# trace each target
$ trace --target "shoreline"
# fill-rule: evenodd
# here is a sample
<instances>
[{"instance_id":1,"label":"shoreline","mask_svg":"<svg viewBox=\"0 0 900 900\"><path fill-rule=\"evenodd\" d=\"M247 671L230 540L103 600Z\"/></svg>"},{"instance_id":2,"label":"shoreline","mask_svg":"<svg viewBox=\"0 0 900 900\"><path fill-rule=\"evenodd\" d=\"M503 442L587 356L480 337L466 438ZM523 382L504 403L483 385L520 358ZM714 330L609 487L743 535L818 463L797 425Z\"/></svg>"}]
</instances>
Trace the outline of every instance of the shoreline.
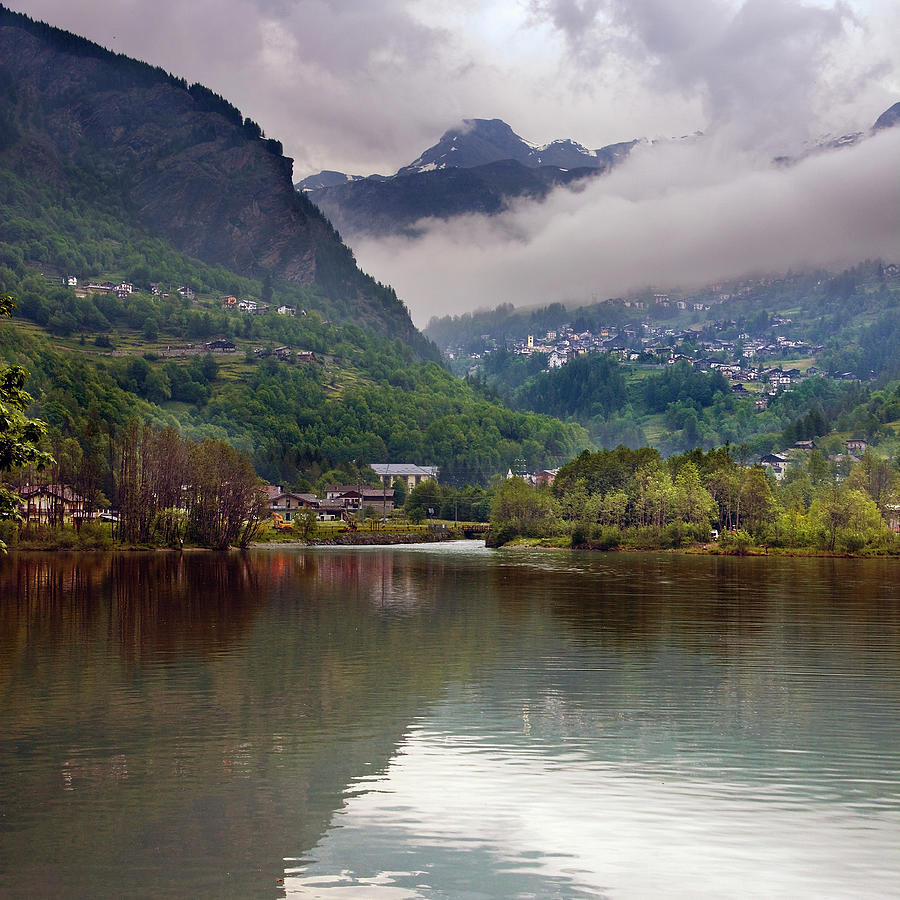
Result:
<instances>
[{"instance_id":1,"label":"shoreline","mask_svg":"<svg viewBox=\"0 0 900 900\"><path fill-rule=\"evenodd\" d=\"M350 532L329 538L305 540L301 539L290 540L253 542L248 548L276 549L282 547L353 546L394 546L406 544L440 543L458 540L467 540L462 533L448 531L431 533L404 533Z\"/></svg>"},{"instance_id":2,"label":"shoreline","mask_svg":"<svg viewBox=\"0 0 900 900\"><path fill-rule=\"evenodd\" d=\"M526 550L539 550L593 553L654 553L692 555L717 557L792 558L872 559L900 559L900 552L858 552L821 550L816 548L760 547L749 547L743 550L735 549L730 550L720 549L716 544L695 544L672 548L650 547L632 547L626 546L604 547L585 545L575 546L550 543L551 539L534 538L532 539L518 539L491 549Z\"/></svg>"},{"instance_id":3,"label":"shoreline","mask_svg":"<svg viewBox=\"0 0 900 900\"><path fill-rule=\"evenodd\" d=\"M234 546L221 550L195 545L187 545L180 547L128 545L115 544L108 546L60 546L49 543L43 546L28 541L8 547L8 555L19 552L30 553L176 553L203 552L230 552L257 549L274 549L286 547L349 546L392 546L410 544L440 543L468 539L462 532L449 530L445 531L412 533L392 532L350 532L326 538L306 540L299 538L292 539L253 541L245 548Z\"/></svg>"},{"instance_id":4,"label":"shoreline","mask_svg":"<svg viewBox=\"0 0 900 900\"><path fill-rule=\"evenodd\" d=\"M178 548L127 545L72 547L57 546L15 545L8 548L7 556L17 553L159 553L240 552L244 550L261 549L372 546L395 546L443 543L470 539L462 531L443 531L412 533L349 532L326 538L314 539L266 540L255 542L244 548L234 546L221 550L192 545ZM487 545L489 549L516 550L535 550L590 553L657 553L723 557L869 559L900 559L900 552L884 551L860 552L822 550L815 548L764 547L754 546L744 548L722 549L716 543L686 545L679 547L634 547L624 546L604 547L588 544L577 546L560 543L551 538L517 538L498 547Z\"/></svg>"}]
</instances>

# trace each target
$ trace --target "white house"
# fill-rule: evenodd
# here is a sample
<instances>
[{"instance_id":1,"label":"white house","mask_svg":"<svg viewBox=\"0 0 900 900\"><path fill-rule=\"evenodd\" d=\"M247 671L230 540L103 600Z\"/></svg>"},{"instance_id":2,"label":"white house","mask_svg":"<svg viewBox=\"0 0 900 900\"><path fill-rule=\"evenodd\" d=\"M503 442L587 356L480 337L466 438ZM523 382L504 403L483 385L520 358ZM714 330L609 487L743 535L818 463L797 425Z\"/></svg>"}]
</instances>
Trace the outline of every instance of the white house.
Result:
<instances>
[{"instance_id":1,"label":"white house","mask_svg":"<svg viewBox=\"0 0 900 900\"><path fill-rule=\"evenodd\" d=\"M412 490L424 481L429 480L438 481L438 466L421 466L405 463L370 463L370 467L376 472L385 487L391 487L394 479L398 477L406 481L408 490Z\"/></svg>"},{"instance_id":2,"label":"white house","mask_svg":"<svg viewBox=\"0 0 900 900\"><path fill-rule=\"evenodd\" d=\"M760 461L761 465L770 470L776 479L780 480L785 477L787 470L787 466L791 463L790 459L781 456L777 454L769 454L762 457Z\"/></svg>"}]
</instances>

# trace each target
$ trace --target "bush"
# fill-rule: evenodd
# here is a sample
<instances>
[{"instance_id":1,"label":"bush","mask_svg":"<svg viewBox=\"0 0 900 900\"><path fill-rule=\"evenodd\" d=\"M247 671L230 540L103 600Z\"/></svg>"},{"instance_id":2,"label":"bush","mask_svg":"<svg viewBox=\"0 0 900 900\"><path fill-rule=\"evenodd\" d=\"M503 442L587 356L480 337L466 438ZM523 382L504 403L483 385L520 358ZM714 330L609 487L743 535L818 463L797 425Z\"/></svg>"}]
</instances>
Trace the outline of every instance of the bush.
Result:
<instances>
[{"instance_id":1,"label":"bush","mask_svg":"<svg viewBox=\"0 0 900 900\"><path fill-rule=\"evenodd\" d=\"M856 553L863 549L867 543L866 535L858 532L845 532L841 538L840 543L845 551L852 553Z\"/></svg>"},{"instance_id":2,"label":"bush","mask_svg":"<svg viewBox=\"0 0 900 900\"><path fill-rule=\"evenodd\" d=\"M485 537L485 543L487 547L497 548L502 546L518 536L517 531L512 527L507 525L496 529L492 527Z\"/></svg>"},{"instance_id":3,"label":"bush","mask_svg":"<svg viewBox=\"0 0 900 900\"><path fill-rule=\"evenodd\" d=\"M573 529L571 535L571 547L585 547L590 541L590 526L586 523L577 523Z\"/></svg>"},{"instance_id":4,"label":"bush","mask_svg":"<svg viewBox=\"0 0 900 900\"><path fill-rule=\"evenodd\" d=\"M51 530L49 535L50 543L58 549L73 549L78 546L79 542L77 533L71 526L64 526L61 528Z\"/></svg>"},{"instance_id":5,"label":"bush","mask_svg":"<svg viewBox=\"0 0 900 900\"><path fill-rule=\"evenodd\" d=\"M728 531L724 532L719 541L720 548L726 553L734 555L746 555L750 546L752 545L752 537L747 531L740 529L736 531Z\"/></svg>"},{"instance_id":6,"label":"bush","mask_svg":"<svg viewBox=\"0 0 900 900\"><path fill-rule=\"evenodd\" d=\"M607 550L616 548L620 546L622 541L622 536L620 530L614 526L604 526L599 529L594 538L592 545L601 550Z\"/></svg>"},{"instance_id":7,"label":"bush","mask_svg":"<svg viewBox=\"0 0 900 900\"><path fill-rule=\"evenodd\" d=\"M114 546L110 526L98 520L91 520L83 523L77 533L77 544L80 548L103 549L108 549Z\"/></svg>"},{"instance_id":8,"label":"bush","mask_svg":"<svg viewBox=\"0 0 900 900\"><path fill-rule=\"evenodd\" d=\"M2 520L0 523L0 547L4 544L10 549L14 548L18 542L19 532L18 523L8 520Z\"/></svg>"},{"instance_id":9,"label":"bush","mask_svg":"<svg viewBox=\"0 0 900 900\"><path fill-rule=\"evenodd\" d=\"M693 535L689 533L690 529L685 523L678 521L674 521L663 528L660 535L660 546L664 549L674 549L682 546L693 539Z\"/></svg>"}]
</instances>

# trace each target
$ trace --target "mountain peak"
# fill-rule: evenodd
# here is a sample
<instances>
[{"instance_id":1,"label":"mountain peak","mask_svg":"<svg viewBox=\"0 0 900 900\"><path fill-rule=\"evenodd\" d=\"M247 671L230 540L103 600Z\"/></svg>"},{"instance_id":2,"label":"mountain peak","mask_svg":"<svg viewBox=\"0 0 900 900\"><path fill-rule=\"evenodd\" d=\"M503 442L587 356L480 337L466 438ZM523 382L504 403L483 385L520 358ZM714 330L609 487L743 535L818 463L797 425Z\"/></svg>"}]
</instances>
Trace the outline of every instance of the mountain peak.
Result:
<instances>
[{"instance_id":1,"label":"mountain peak","mask_svg":"<svg viewBox=\"0 0 900 900\"><path fill-rule=\"evenodd\" d=\"M900 102L897 102L880 115L874 124L873 129L876 131L900 125Z\"/></svg>"},{"instance_id":2,"label":"mountain peak","mask_svg":"<svg viewBox=\"0 0 900 900\"><path fill-rule=\"evenodd\" d=\"M446 131L438 142L419 156L414 162L398 171L397 176L406 176L450 168L472 168L510 159L530 168L549 166L564 169L603 169L618 161L631 145L611 145L617 149L613 152L610 147L591 150L570 139L559 139L543 146L526 141L501 119L487 119L474 118L463 120L459 125Z\"/></svg>"},{"instance_id":3,"label":"mountain peak","mask_svg":"<svg viewBox=\"0 0 900 900\"><path fill-rule=\"evenodd\" d=\"M556 187L607 171L625 159L636 141L609 145L593 151L570 139L558 139L542 147L524 140L502 119L469 118L444 132L439 141L391 177L372 176L362 179L326 171L307 178L297 184L345 234L415 233L416 223L425 218L446 218L469 213L495 214L505 209L514 197L543 198Z\"/></svg>"},{"instance_id":4,"label":"mountain peak","mask_svg":"<svg viewBox=\"0 0 900 900\"><path fill-rule=\"evenodd\" d=\"M461 125L450 129L445 133L444 137L462 134L474 134L486 139L513 139L517 141L522 140L505 121L499 118L485 119L479 118L462 119Z\"/></svg>"},{"instance_id":5,"label":"mountain peak","mask_svg":"<svg viewBox=\"0 0 900 900\"><path fill-rule=\"evenodd\" d=\"M397 176L403 176L449 168L471 168L511 158L526 165L532 147L513 131L509 125L500 119L463 119L459 125L447 130L436 144L425 151L415 161L399 170Z\"/></svg>"}]
</instances>

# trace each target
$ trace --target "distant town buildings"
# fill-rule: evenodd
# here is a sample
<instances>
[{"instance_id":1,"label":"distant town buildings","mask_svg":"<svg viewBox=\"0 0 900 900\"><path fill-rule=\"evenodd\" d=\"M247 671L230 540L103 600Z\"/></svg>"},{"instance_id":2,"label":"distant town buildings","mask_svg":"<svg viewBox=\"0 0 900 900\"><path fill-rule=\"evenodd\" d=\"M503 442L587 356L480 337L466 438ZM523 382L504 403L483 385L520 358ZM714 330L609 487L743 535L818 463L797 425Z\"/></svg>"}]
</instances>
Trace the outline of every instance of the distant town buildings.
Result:
<instances>
[{"instance_id":1,"label":"distant town buildings","mask_svg":"<svg viewBox=\"0 0 900 900\"><path fill-rule=\"evenodd\" d=\"M666 293L656 293L651 299L610 301L611 320L580 330L570 323L563 323L542 333L530 332L501 341L488 333L480 336L481 349L467 349L461 346L446 346L445 353L450 360L470 360L470 373L477 371L482 364L480 360L498 349L528 357L541 353L546 357L545 372L560 369L579 356L590 353L606 353L622 361L653 366L674 365L683 361L702 371L717 371L737 385L759 384L751 391L738 387L738 392L755 395L757 412L765 412L770 398L810 377L824 374L814 366L779 366L778 360L814 357L823 352L825 347L812 344L791 331L796 327L790 317L774 314L766 317L764 329L758 334L746 329L740 330L736 321L723 318L679 328L671 324L672 312L663 313L661 322L653 322L652 309L705 313L722 300L748 293L754 286L750 281L721 294L706 292L705 299L672 297ZM622 308L647 309L652 311L640 316L641 320L622 324ZM856 380L852 373L831 373L827 377ZM615 310L619 321L612 321Z\"/></svg>"},{"instance_id":2,"label":"distant town buildings","mask_svg":"<svg viewBox=\"0 0 900 900\"><path fill-rule=\"evenodd\" d=\"M330 485L325 488L325 498L319 498L316 494L284 491L280 485L269 485L262 489L270 512L280 518L284 523L290 524L300 511L308 509L314 510L318 521L332 521L357 516L368 508L377 515L386 516L394 510L394 490L363 485Z\"/></svg>"}]
</instances>

